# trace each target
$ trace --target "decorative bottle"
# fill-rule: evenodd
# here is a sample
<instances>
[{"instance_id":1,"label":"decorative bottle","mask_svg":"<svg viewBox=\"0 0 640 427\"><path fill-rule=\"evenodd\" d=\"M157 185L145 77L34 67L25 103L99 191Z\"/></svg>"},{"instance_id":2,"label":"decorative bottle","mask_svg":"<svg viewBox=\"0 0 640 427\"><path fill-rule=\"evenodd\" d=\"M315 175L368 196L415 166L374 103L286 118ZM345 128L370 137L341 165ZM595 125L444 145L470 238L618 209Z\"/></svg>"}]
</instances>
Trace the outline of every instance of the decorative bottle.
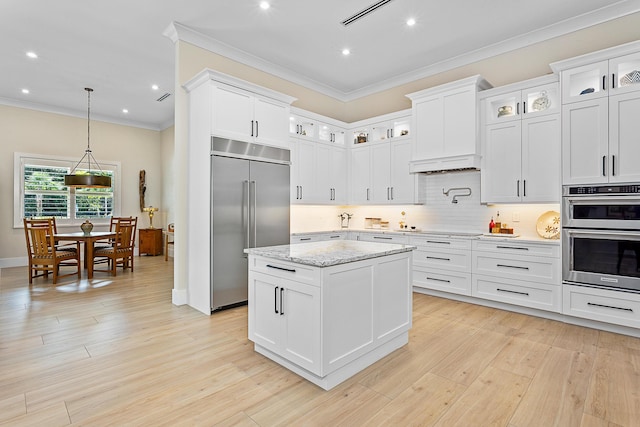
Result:
<instances>
[{"instance_id":1,"label":"decorative bottle","mask_svg":"<svg viewBox=\"0 0 640 427\"><path fill-rule=\"evenodd\" d=\"M494 219L493 221L493 217L492 215L491 220L489 224L489 233L492 233L493 229L495 226Z\"/></svg>"}]
</instances>

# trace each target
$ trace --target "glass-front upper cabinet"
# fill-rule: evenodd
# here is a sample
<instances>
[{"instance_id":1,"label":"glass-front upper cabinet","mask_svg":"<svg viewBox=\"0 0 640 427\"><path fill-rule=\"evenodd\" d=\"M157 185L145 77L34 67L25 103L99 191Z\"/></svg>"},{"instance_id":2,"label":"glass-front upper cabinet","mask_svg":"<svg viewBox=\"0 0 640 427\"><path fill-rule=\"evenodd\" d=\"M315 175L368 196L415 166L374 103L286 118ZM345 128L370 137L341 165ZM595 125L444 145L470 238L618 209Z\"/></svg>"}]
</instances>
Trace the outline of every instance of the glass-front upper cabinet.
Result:
<instances>
[{"instance_id":1,"label":"glass-front upper cabinet","mask_svg":"<svg viewBox=\"0 0 640 427\"><path fill-rule=\"evenodd\" d=\"M640 90L640 53L628 55L621 57L615 58L609 61L609 72L611 73L612 83L611 93L614 93Z\"/></svg>"},{"instance_id":2,"label":"glass-front upper cabinet","mask_svg":"<svg viewBox=\"0 0 640 427\"><path fill-rule=\"evenodd\" d=\"M487 124L522 119L559 112L560 103L558 83L552 83L506 93L487 98L485 102L485 119Z\"/></svg>"},{"instance_id":3,"label":"glass-front upper cabinet","mask_svg":"<svg viewBox=\"0 0 640 427\"><path fill-rule=\"evenodd\" d=\"M370 129L367 125L366 127L360 127L352 131L353 141L354 144L358 144L365 143L370 141Z\"/></svg>"},{"instance_id":4,"label":"glass-front upper cabinet","mask_svg":"<svg viewBox=\"0 0 640 427\"><path fill-rule=\"evenodd\" d=\"M602 61L562 71L563 103L569 103L621 93L640 90L640 53L636 53L619 57L606 61Z\"/></svg>"},{"instance_id":5,"label":"glass-front upper cabinet","mask_svg":"<svg viewBox=\"0 0 640 427\"><path fill-rule=\"evenodd\" d=\"M290 135L312 139L316 138L317 127L314 121L302 116L292 115L291 114L289 122L289 131Z\"/></svg>"},{"instance_id":6,"label":"glass-front upper cabinet","mask_svg":"<svg viewBox=\"0 0 640 427\"><path fill-rule=\"evenodd\" d=\"M411 116L404 117L393 120L375 123L371 127L370 136L369 140L374 141L395 140L401 138L409 137L410 132Z\"/></svg>"},{"instance_id":7,"label":"glass-front upper cabinet","mask_svg":"<svg viewBox=\"0 0 640 427\"><path fill-rule=\"evenodd\" d=\"M320 141L333 143L341 145L344 145L345 141L345 132L342 128L325 123L318 122L318 138Z\"/></svg>"}]
</instances>

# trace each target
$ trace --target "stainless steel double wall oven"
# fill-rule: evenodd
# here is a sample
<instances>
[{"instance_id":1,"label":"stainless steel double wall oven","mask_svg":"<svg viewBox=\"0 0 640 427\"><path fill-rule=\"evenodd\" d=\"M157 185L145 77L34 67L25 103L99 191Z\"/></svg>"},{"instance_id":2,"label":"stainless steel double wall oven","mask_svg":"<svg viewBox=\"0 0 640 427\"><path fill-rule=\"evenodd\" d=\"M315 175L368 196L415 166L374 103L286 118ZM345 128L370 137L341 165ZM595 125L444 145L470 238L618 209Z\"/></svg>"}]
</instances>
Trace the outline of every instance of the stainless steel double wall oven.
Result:
<instances>
[{"instance_id":1,"label":"stainless steel double wall oven","mask_svg":"<svg viewBox=\"0 0 640 427\"><path fill-rule=\"evenodd\" d=\"M562 209L562 223L563 281L573 284L640 291L640 185L563 186Z\"/></svg>"}]
</instances>

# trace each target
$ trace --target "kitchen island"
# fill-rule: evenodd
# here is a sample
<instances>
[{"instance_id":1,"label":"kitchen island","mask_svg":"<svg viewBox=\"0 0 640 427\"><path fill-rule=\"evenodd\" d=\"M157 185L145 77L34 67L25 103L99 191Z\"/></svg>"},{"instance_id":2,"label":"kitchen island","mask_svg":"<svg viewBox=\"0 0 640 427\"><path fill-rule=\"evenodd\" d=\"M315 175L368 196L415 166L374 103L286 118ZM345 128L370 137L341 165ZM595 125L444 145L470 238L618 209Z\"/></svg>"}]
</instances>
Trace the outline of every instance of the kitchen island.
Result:
<instances>
[{"instance_id":1,"label":"kitchen island","mask_svg":"<svg viewBox=\"0 0 640 427\"><path fill-rule=\"evenodd\" d=\"M328 390L407 343L412 321L412 251L415 246L342 240L246 249L249 259L248 333L255 350L322 388Z\"/></svg>"}]
</instances>

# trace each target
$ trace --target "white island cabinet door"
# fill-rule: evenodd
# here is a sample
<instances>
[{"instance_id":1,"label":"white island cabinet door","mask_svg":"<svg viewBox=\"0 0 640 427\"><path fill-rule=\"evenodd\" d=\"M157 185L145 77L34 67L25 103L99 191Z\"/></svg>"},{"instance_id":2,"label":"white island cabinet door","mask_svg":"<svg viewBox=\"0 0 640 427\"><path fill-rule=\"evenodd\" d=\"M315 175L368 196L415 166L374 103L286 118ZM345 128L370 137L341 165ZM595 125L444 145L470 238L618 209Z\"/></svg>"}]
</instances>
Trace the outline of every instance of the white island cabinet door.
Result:
<instances>
[{"instance_id":1,"label":"white island cabinet door","mask_svg":"<svg viewBox=\"0 0 640 427\"><path fill-rule=\"evenodd\" d=\"M320 288L274 276L256 272L250 270L249 279L249 338L257 344L311 372L320 375Z\"/></svg>"}]
</instances>

